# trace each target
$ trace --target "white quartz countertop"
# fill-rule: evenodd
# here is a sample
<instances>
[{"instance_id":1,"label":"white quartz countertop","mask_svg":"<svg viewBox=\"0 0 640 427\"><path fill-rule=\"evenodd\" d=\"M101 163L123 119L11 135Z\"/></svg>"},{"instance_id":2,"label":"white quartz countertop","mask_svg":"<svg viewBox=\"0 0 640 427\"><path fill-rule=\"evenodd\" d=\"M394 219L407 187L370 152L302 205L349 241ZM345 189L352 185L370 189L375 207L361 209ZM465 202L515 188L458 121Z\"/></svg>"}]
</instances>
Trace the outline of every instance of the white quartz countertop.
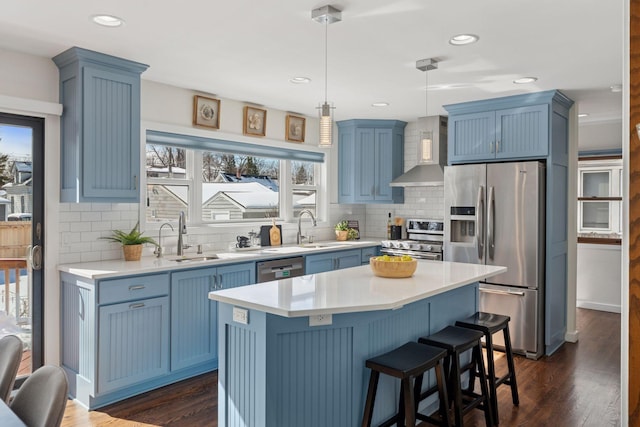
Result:
<instances>
[{"instance_id":1,"label":"white quartz countertop","mask_svg":"<svg viewBox=\"0 0 640 427\"><path fill-rule=\"evenodd\" d=\"M167 255L161 258L151 257L142 257L140 261L110 260L59 265L57 270L93 280L104 279L130 275L158 273L185 269L196 268L242 262L259 261L279 258L314 254L312 253L331 252L340 250L359 249L380 245L380 241L368 240L355 240L342 242L332 241L319 242L309 245L290 245L258 247L253 250L210 252L199 254L191 252L182 257ZM215 255L218 259L199 259Z\"/></svg>"},{"instance_id":2,"label":"white quartz countertop","mask_svg":"<svg viewBox=\"0 0 640 427\"><path fill-rule=\"evenodd\" d=\"M245 308L253 309L285 317L297 317L391 309L396 309L413 302L426 298L505 272L507 267L436 261L418 260L417 270L411 278L381 278L374 275L369 265L274 281L213 292L209 293L209 299Z\"/></svg>"}]
</instances>

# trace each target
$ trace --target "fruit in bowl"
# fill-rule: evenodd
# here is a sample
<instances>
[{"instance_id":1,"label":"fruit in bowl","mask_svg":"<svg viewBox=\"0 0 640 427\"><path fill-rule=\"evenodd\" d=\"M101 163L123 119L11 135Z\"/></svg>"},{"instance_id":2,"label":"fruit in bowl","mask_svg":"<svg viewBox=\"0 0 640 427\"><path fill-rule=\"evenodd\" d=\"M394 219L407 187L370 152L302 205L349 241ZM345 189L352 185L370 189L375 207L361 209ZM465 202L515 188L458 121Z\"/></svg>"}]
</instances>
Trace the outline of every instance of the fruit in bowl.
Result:
<instances>
[{"instance_id":1,"label":"fruit in bowl","mask_svg":"<svg viewBox=\"0 0 640 427\"><path fill-rule=\"evenodd\" d=\"M376 257L370 257L370 265L373 272L376 276L388 278L402 278L411 277L414 273L417 267L417 261L408 255L396 256L383 255Z\"/></svg>"}]
</instances>

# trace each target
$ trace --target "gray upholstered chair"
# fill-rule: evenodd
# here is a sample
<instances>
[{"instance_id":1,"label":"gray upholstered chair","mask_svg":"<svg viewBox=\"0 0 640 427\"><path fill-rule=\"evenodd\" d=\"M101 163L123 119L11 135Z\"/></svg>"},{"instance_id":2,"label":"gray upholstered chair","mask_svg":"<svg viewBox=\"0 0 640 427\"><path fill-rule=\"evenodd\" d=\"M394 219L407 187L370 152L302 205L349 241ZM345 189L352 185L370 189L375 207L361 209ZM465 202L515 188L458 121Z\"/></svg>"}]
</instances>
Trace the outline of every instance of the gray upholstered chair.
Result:
<instances>
[{"instance_id":1,"label":"gray upholstered chair","mask_svg":"<svg viewBox=\"0 0 640 427\"><path fill-rule=\"evenodd\" d=\"M14 335L8 335L0 339L0 397L4 402L8 403L15 381L19 367L21 362L23 346L22 341Z\"/></svg>"},{"instance_id":2,"label":"gray upholstered chair","mask_svg":"<svg viewBox=\"0 0 640 427\"><path fill-rule=\"evenodd\" d=\"M11 409L28 427L58 427L61 423L66 405L67 399L68 385L66 375L62 368L55 366L43 366L30 375L18 390L10 404Z\"/></svg>"}]
</instances>

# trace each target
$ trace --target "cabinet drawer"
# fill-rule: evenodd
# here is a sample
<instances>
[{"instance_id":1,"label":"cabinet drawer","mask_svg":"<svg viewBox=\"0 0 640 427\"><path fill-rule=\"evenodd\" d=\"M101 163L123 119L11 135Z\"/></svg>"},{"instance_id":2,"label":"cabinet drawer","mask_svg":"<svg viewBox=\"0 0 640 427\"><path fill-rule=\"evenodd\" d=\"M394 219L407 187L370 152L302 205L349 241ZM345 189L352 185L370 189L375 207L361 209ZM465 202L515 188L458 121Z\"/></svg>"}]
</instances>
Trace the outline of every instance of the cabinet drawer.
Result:
<instances>
[{"instance_id":1,"label":"cabinet drawer","mask_svg":"<svg viewBox=\"0 0 640 427\"><path fill-rule=\"evenodd\" d=\"M169 274L157 274L155 275L149 275L119 279L99 281L98 304L106 304L152 297L159 296L168 295L169 291Z\"/></svg>"},{"instance_id":2,"label":"cabinet drawer","mask_svg":"<svg viewBox=\"0 0 640 427\"><path fill-rule=\"evenodd\" d=\"M371 257L378 256L379 254L379 247L375 246L377 247L371 247L362 249L361 252L361 260L362 264L369 264L369 260Z\"/></svg>"}]
</instances>

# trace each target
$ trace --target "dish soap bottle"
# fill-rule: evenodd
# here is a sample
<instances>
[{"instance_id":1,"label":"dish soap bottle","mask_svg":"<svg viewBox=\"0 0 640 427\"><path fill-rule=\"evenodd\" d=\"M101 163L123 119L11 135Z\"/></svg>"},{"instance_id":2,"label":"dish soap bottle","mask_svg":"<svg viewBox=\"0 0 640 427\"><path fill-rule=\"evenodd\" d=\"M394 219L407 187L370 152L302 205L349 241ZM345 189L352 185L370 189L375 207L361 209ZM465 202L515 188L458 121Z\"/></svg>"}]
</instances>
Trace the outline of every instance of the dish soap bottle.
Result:
<instances>
[{"instance_id":1,"label":"dish soap bottle","mask_svg":"<svg viewBox=\"0 0 640 427\"><path fill-rule=\"evenodd\" d=\"M391 238L391 213L388 213L387 231L387 239L390 240Z\"/></svg>"}]
</instances>

